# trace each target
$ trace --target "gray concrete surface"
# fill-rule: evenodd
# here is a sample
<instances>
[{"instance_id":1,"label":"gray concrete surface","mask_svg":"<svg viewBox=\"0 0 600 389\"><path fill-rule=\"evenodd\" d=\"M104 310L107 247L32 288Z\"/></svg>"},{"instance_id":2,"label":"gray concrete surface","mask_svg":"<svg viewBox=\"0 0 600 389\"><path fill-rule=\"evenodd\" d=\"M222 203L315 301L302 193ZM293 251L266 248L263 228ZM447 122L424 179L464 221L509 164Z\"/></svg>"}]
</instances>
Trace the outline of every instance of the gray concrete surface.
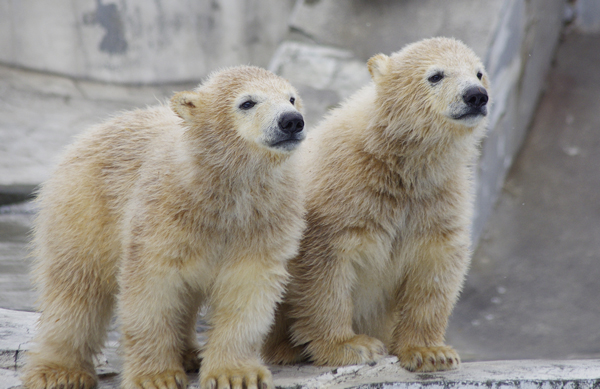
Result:
<instances>
[{"instance_id":1,"label":"gray concrete surface","mask_svg":"<svg viewBox=\"0 0 600 389\"><path fill-rule=\"evenodd\" d=\"M195 1L136 0L122 1L100 0L56 0L48 1L26 0L0 0L0 62L7 65L83 79L130 84L152 84L186 82L204 77L215 68L247 63L265 66L288 28L287 20L295 0L229 0Z\"/></svg>"},{"instance_id":2,"label":"gray concrete surface","mask_svg":"<svg viewBox=\"0 0 600 389\"><path fill-rule=\"evenodd\" d=\"M30 311L35 310L35 299L29 276L29 272L31 260L28 250L29 233L34 215L34 207L30 202L6 206L0 206L0 308Z\"/></svg>"},{"instance_id":3,"label":"gray concrete surface","mask_svg":"<svg viewBox=\"0 0 600 389\"><path fill-rule=\"evenodd\" d=\"M596 0L576 0L572 1L575 20L575 27L581 31L588 32L600 32L600 3Z\"/></svg>"},{"instance_id":4,"label":"gray concrete surface","mask_svg":"<svg viewBox=\"0 0 600 389\"><path fill-rule=\"evenodd\" d=\"M73 141L73 137L88 127L122 111L160 103L171 97L174 91L194 88L198 83L167 84L156 86L121 86L88 81L12 68L0 65L0 193L27 193L38 184L47 179L62 148Z\"/></svg>"}]
</instances>

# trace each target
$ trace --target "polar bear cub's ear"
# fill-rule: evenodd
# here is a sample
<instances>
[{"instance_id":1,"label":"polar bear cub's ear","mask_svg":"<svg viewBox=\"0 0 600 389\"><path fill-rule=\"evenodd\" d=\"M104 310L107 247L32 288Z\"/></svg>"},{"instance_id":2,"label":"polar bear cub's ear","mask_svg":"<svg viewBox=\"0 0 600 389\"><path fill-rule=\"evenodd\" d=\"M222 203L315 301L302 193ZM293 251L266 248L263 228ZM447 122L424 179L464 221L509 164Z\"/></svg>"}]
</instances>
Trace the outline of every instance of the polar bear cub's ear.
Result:
<instances>
[{"instance_id":1,"label":"polar bear cub's ear","mask_svg":"<svg viewBox=\"0 0 600 389\"><path fill-rule=\"evenodd\" d=\"M194 120L194 117L198 117L198 110L201 105L201 94L196 92L185 91L176 93L171 99L170 104L171 109L179 116L186 121L190 122Z\"/></svg>"},{"instance_id":2,"label":"polar bear cub's ear","mask_svg":"<svg viewBox=\"0 0 600 389\"><path fill-rule=\"evenodd\" d=\"M373 80L378 83L382 77L388 74L390 69L390 57L383 54L377 54L369 59L367 63L369 71Z\"/></svg>"}]
</instances>

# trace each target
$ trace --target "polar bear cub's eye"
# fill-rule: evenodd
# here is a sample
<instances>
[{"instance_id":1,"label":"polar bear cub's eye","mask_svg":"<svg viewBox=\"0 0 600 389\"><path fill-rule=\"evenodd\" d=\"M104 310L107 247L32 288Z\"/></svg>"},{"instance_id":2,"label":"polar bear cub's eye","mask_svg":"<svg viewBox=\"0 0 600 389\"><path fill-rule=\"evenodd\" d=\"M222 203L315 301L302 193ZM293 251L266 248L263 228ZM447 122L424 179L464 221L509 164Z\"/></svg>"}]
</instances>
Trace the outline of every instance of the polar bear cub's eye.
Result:
<instances>
[{"instance_id":1,"label":"polar bear cub's eye","mask_svg":"<svg viewBox=\"0 0 600 389\"><path fill-rule=\"evenodd\" d=\"M253 108L256 104L257 103L251 100L248 100L240 104L239 108L243 110L247 110Z\"/></svg>"},{"instance_id":2,"label":"polar bear cub's eye","mask_svg":"<svg viewBox=\"0 0 600 389\"><path fill-rule=\"evenodd\" d=\"M483 75L482 72L479 71L477 74L477 78L480 80L481 80Z\"/></svg>"},{"instance_id":3,"label":"polar bear cub's eye","mask_svg":"<svg viewBox=\"0 0 600 389\"><path fill-rule=\"evenodd\" d=\"M295 98L293 97L291 97L290 100L289 100L292 105L296 104L295 103Z\"/></svg>"},{"instance_id":4,"label":"polar bear cub's eye","mask_svg":"<svg viewBox=\"0 0 600 389\"><path fill-rule=\"evenodd\" d=\"M440 81L444 78L444 74L441 72L437 72L428 78L428 81L432 83L436 83Z\"/></svg>"}]
</instances>

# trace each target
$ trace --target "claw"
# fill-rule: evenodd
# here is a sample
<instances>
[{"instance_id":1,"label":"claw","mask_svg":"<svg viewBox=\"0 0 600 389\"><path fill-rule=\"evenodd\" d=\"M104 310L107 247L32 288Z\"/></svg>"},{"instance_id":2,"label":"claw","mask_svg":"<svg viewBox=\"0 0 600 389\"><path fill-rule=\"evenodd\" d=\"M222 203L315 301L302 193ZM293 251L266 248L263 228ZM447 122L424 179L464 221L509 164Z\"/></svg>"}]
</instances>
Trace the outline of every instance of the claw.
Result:
<instances>
[{"instance_id":1,"label":"claw","mask_svg":"<svg viewBox=\"0 0 600 389\"><path fill-rule=\"evenodd\" d=\"M425 372L432 371L438 371L454 369L460 364L460 360L457 354L451 347L445 346L435 346L433 347L408 347L395 352L399 359L400 364L406 369L410 371L421 371Z\"/></svg>"}]
</instances>

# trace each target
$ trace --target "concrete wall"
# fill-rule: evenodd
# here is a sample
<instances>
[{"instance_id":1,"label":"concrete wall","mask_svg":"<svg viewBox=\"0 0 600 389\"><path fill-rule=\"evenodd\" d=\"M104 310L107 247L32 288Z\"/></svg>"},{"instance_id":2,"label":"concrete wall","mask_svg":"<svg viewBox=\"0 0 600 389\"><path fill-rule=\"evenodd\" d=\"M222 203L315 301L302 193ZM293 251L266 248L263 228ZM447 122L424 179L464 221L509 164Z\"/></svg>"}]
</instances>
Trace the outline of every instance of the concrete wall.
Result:
<instances>
[{"instance_id":1,"label":"concrete wall","mask_svg":"<svg viewBox=\"0 0 600 389\"><path fill-rule=\"evenodd\" d=\"M553 57L562 30L565 1L559 0L505 0L503 5L493 40L489 47L485 57L486 67L492 79L494 102L491 112L488 136L484 141L477 174L476 217L473 228L476 242L490 213L502 187L507 172L526 135L540 96L543 91L545 78Z\"/></svg>"},{"instance_id":2,"label":"concrete wall","mask_svg":"<svg viewBox=\"0 0 600 389\"><path fill-rule=\"evenodd\" d=\"M600 1L596 0L575 0L573 5L574 9L575 27L584 32L600 32Z\"/></svg>"},{"instance_id":3,"label":"concrete wall","mask_svg":"<svg viewBox=\"0 0 600 389\"><path fill-rule=\"evenodd\" d=\"M209 1L121 0L0 0L0 63L39 71L56 73L77 78L98 80L108 82L153 84L201 79L212 69L247 62L266 67L272 53L287 30L287 19L294 0L213 0Z\"/></svg>"}]
</instances>

